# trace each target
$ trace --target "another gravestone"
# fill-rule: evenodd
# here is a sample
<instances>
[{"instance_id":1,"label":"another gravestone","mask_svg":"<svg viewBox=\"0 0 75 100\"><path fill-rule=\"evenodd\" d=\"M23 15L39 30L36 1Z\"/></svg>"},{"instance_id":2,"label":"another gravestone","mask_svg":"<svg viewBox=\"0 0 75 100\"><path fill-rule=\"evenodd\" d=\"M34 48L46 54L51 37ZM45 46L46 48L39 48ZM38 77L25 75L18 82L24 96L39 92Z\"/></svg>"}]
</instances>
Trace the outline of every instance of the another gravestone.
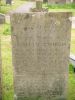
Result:
<instances>
[{"instance_id":1,"label":"another gravestone","mask_svg":"<svg viewBox=\"0 0 75 100\"><path fill-rule=\"evenodd\" d=\"M13 56L14 74L14 84L15 96L15 100L66 100L67 90L68 72L69 57L70 47L71 23L69 19L69 18L71 15L71 13L65 12L47 12L49 13L43 12L31 12L29 13L15 13L11 15L11 20L12 38L12 46Z\"/></svg>"},{"instance_id":2,"label":"another gravestone","mask_svg":"<svg viewBox=\"0 0 75 100\"><path fill-rule=\"evenodd\" d=\"M66 0L66 3L72 3L72 0Z\"/></svg>"},{"instance_id":3,"label":"another gravestone","mask_svg":"<svg viewBox=\"0 0 75 100\"><path fill-rule=\"evenodd\" d=\"M66 2L66 0L48 0L48 4L65 4Z\"/></svg>"},{"instance_id":4,"label":"another gravestone","mask_svg":"<svg viewBox=\"0 0 75 100\"><path fill-rule=\"evenodd\" d=\"M73 3L75 3L75 0L73 0Z\"/></svg>"},{"instance_id":5,"label":"another gravestone","mask_svg":"<svg viewBox=\"0 0 75 100\"><path fill-rule=\"evenodd\" d=\"M6 0L6 4L10 4L11 5L12 4L12 0Z\"/></svg>"},{"instance_id":6,"label":"another gravestone","mask_svg":"<svg viewBox=\"0 0 75 100\"><path fill-rule=\"evenodd\" d=\"M47 3L49 1L47 0L43 0L43 3Z\"/></svg>"},{"instance_id":7,"label":"another gravestone","mask_svg":"<svg viewBox=\"0 0 75 100\"><path fill-rule=\"evenodd\" d=\"M42 1L38 0L36 2L36 8L38 9L42 9Z\"/></svg>"},{"instance_id":8,"label":"another gravestone","mask_svg":"<svg viewBox=\"0 0 75 100\"><path fill-rule=\"evenodd\" d=\"M5 22L5 15L4 14L0 14L0 24L4 24Z\"/></svg>"},{"instance_id":9,"label":"another gravestone","mask_svg":"<svg viewBox=\"0 0 75 100\"><path fill-rule=\"evenodd\" d=\"M49 10L47 8L43 8L42 5L43 1L41 0L37 0L36 2L36 6L35 7L30 9L31 12L47 12Z\"/></svg>"}]
</instances>

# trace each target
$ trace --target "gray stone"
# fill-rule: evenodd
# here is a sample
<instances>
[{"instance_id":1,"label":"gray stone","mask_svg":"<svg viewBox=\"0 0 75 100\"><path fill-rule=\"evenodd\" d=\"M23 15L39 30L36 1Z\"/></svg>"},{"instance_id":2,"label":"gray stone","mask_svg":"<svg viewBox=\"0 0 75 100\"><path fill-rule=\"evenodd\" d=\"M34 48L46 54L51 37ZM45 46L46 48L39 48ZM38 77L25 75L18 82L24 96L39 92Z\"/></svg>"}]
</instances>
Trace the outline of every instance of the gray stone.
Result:
<instances>
[{"instance_id":1,"label":"gray stone","mask_svg":"<svg viewBox=\"0 0 75 100\"><path fill-rule=\"evenodd\" d=\"M43 3L47 3L49 1L47 0L43 0Z\"/></svg>"},{"instance_id":2,"label":"gray stone","mask_svg":"<svg viewBox=\"0 0 75 100\"><path fill-rule=\"evenodd\" d=\"M38 9L42 9L42 1L36 1L36 8Z\"/></svg>"},{"instance_id":3,"label":"gray stone","mask_svg":"<svg viewBox=\"0 0 75 100\"><path fill-rule=\"evenodd\" d=\"M31 12L48 12L48 9L47 8L43 8L42 5L43 1L37 0L36 3L36 7L30 9Z\"/></svg>"},{"instance_id":4,"label":"gray stone","mask_svg":"<svg viewBox=\"0 0 75 100\"><path fill-rule=\"evenodd\" d=\"M0 24L4 24L5 22L5 15L4 14L0 14Z\"/></svg>"},{"instance_id":5,"label":"gray stone","mask_svg":"<svg viewBox=\"0 0 75 100\"><path fill-rule=\"evenodd\" d=\"M12 4L12 0L6 0L6 4L10 4L11 5Z\"/></svg>"},{"instance_id":6,"label":"gray stone","mask_svg":"<svg viewBox=\"0 0 75 100\"><path fill-rule=\"evenodd\" d=\"M75 3L75 0L73 0L73 3Z\"/></svg>"},{"instance_id":7,"label":"gray stone","mask_svg":"<svg viewBox=\"0 0 75 100\"><path fill-rule=\"evenodd\" d=\"M48 0L48 4L65 4L66 2L66 0Z\"/></svg>"},{"instance_id":8,"label":"gray stone","mask_svg":"<svg viewBox=\"0 0 75 100\"><path fill-rule=\"evenodd\" d=\"M11 20L12 38L12 49L13 57L14 75L14 80L15 100L66 100L67 90L68 72L69 57L70 47L71 26L71 20L70 22L69 18L71 15L71 13L67 12L47 12L49 13L44 12L40 12L36 13L31 12L29 13L15 13L11 15Z\"/></svg>"},{"instance_id":9,"label":"gray stone","mask_svg":"<svg viewBox=\"0 0 75 100\"><path fill-rule=\"evenodd\" d=\"M72 0L66 0L67 5L68 3L72 3Z\"/></svg>"},{"instance_id":10,"label":"gray stone","mask_svg":"<svg viewBox=\"0 0 75 100\"><path fill-rule=\"evenodd\" d=\"M72 3L74 1L72 0L48 0L48 5L49 4L65 4ZM47 1L47 0L43 0L46 1Z\"/></svg>"}]
</instances>

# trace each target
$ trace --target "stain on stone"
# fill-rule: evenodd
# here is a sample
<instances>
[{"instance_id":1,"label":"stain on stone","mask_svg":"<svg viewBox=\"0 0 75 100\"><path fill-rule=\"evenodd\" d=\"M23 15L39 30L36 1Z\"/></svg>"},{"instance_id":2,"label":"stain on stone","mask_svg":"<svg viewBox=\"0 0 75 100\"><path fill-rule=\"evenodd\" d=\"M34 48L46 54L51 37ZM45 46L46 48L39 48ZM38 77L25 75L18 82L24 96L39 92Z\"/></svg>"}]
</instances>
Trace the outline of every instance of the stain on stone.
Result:
<instances>
[{"instance_id":1,"label":"stain on stone","mask_svg":"<svg viewBox=\"0 0 75 100\"><path fill-rule=\"evenodd\" d=\"M27 27L24 27L25 32L27 29Z\"/></svg>"},{"instance_id":2,"label":"stain on stone","mask_svg":"<svg viewBox=\"0 0 75 100\"><path fill-rule=\"evenodd\" d=\"M12 25L11 27L11 31L15 30L14 29Z\"/></svg>"},{"instance_id":3,"label":"stain on stone","mask_svg":"<svg viewBox=\"0 0 75 100\"><path fill-rule=\"evenodd\" d=\"M30 28L33 30L33 27Z\"/></svg>"},{"instance_id":4,"label":"stain on stone","mask_svg":"<svg viewBox=\"0 0 75 100\"><path fill-rule=\"evenodd\" d=\"M26 14L24 19L28 19L30 17L29 14Z\"/></svg>"}]
</instances>

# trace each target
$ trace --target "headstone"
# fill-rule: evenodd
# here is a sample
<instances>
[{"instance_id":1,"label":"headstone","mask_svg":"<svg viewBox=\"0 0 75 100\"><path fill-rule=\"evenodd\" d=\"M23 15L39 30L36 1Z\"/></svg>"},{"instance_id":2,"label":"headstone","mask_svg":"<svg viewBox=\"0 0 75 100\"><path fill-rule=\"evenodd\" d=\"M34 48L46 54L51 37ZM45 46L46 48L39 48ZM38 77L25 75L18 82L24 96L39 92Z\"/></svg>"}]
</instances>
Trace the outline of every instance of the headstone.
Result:
<instances>
[{"instance_id":1,"label":"headstone","mask_svg":"<svg viewBox=\"0 0 75 100\"><path fill-rule=\"evenodd\" d=\"M38 0L36 2L36 8L38 9L42 9L42 1Z\"/></svg>"},{"instance_id":2,"label":"headstone","mask_svg":"<svg viewBox=\"0 0 75 100\"><path fill-rule=\"evenodd\" d=\"M48 0L48 4L65 4L66 2L66 0Z\"/></svg>"},{"instance_id":3,"label":"headstone","mask_svg":"<svg viewBox=\"0 0 75 100\"><path fill-rule=\"evenodd\" d=\"M15 100L66 100L67 90L68 72L69 56L70 48L71 22L68 18L72 15L71 14L70 12L47 12L49 13L43 12L31 12L29 13L15 13L11 15L11 20L12 38L12 51L13 57L14 75L14 80Z\"/></svg>"},{"instance_id":4,"label":"headstone","mask_svg":"<svg viewBox=\"0 0 75 100\"><path fill-rule=\"evenodd\" d=\"M47 3L49 1L47 0L43 0L43 3Z\"/></svg>"},{"instance_id":5,"label":"headstone","mask_svg":"<svg viewBox=\"0 0 75 100\"><path fill-rule=\"evenodd\" d=\"M75 3L75 0L73 0L73 3Z\"/></svg>"},{"instance_id":6,"label":"headstone","mask_svg":"<svg viewBox=\"0 0 75 100\"><path fill-rule=\"evenodd\" d=\"M2 87L1 76L1 68L2 70L1 63L1 40L0 43L0 100L2 100Z\"/></svg>"},{"instance_id":7,"label":"headstone","mask_svg":"<svg viewBox=\"0 0 75 100\"><path fill-rule=\"evenodd\" d=\"M10 4L11 5L12 4L12 0L6 0L6 4Z\"/></svg>"},{"instance_id":8,"label":"headstone","mask_svg":"<svg viewBox=\"0 0 75 100\"><path fill-rule=\"evenodd\" d=\"M0 14L0 24L4 24L5 22L5 15L4 14Z\"/></svg>"},{"instance_id":9,"label":"headstone","mask_svg":"<svg viewBox=\"0 0 75 100\"><path fill-rule=\"evenodd\" d=\"M31 12L47 12L49 10L47 8L43 8L42 5L43 1L41 0L37 0L36 2L36 6L30 9Z\"/></svg>"},{"instance_id":10,"label":"headstone","mask_svg":"<svg viewBox=\"0 0 75 100\"><path fill-rule=\"evenodd\" d=\"M67 5L68 3L72 3L72 0L66 0Z\"/></svg>"}]
</instances>

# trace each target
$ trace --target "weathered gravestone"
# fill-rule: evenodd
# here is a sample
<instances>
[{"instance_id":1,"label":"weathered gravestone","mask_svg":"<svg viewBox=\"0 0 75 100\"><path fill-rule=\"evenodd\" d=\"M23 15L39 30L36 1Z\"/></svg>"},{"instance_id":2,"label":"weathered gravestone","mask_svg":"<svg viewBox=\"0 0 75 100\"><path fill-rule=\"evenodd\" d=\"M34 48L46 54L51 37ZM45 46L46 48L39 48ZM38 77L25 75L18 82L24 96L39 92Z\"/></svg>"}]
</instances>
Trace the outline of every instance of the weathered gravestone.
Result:
<instances>
[{"instance_id":1,"label":"weathered gravestone","mask_svg":"<svg viewBox=\"0 0 75 100\"><path fill-rule=\"evenodd\" d=\"M11 15L11 19L12 37L12 42L13 56L14 74L14 84L15 96L15 100L66 100L67 90L68 71L69 56L70 46L70 41L71 27L71 23L69 19L69 18L71 15L71 13L63 12L48 12L50 13L42 12L43 13L39 12L31 12L29 13L15 13Z\"/></svg>"},{"instance_id":2,"label":"weathered gravestone","mask_svg":"<svg viewBox=\"0 0 75 100\"><path fill-rule=\"evenodd\" d=\"M42 5L43 1L41 0L37 0L36 2L36 6L32 8L29 9L29 11L34 12L48 12L48 9L47 8L43 8Z\"/></svg>"},{"instance_id":3,"label":"weathered gravestone","mask_svg":"<svg viewBox=\"0 0 75 100\"><path fill-rule=\"evenodd\" d=\"M0 100L2 100L2 89L1 78L1 40L0 42Z\"/></svg>"},{"instance_id":4,"label":"weathered gravestone","mask_svg":"<svg viewBox=\"0 0 75 100\"><path fill-rule=\"evenodd\" d=\"M4 14L0 14L0 24L4 24L5 22L5 15Z\"/></svg>"},{"instance_id":5,"label":"weathered gravestone","mask_svg":"<svg viewBox=\"0 0 75 100\"><path fill-rule=\"evenodd\" d=\"M73 0L73 3L75 3L75 0Z\"/></svg>"},{"instance_id":6,"label":"weathered gravestone","mask_svg":"<svg viewBox=\"0 0 75 100\"><path fill-rule=\"evenodd\" d=\"M38 0L36 2L36 8L38 9L42 9L42 1Z\"/></svg>"},{"instance_id":7,"label":"weathered gravestone","mask_svg":"<svg viewBox=\"0 0 75 100\"><path fill-rule=\"evenodd\" d=\"M72 0L66 0L66 3L72 3Z\"/></svg>"},{"instance_id":8,"label":"weathered gravestone","mask_svg":"<svg viewBox=\"0 0 75 100\"><path fill-rule=\"evenodd\" d=\"M66 2L66 0L48 0L48 4L65 4Z\"/></svg>"},{"instance_id":9,"label":"weathered gravestone","mask_svg":"<svg viewBox=\"0 0 75 100\"><path fill-rule=\"evenodd\" d=\"M43 3L47 3L49 1L47 0L43 0Z\"/></svg>"},{"instance_id":10,"label":"weathered gravestone","mask_svg":"<svg viewBox=\"0 0 75 100\"><path fill-rule=\"evenodd\" d=\"M6 0L6 4L10 4L11 5L12 4L12 0Z\"/></svg>"}]
</instances>

